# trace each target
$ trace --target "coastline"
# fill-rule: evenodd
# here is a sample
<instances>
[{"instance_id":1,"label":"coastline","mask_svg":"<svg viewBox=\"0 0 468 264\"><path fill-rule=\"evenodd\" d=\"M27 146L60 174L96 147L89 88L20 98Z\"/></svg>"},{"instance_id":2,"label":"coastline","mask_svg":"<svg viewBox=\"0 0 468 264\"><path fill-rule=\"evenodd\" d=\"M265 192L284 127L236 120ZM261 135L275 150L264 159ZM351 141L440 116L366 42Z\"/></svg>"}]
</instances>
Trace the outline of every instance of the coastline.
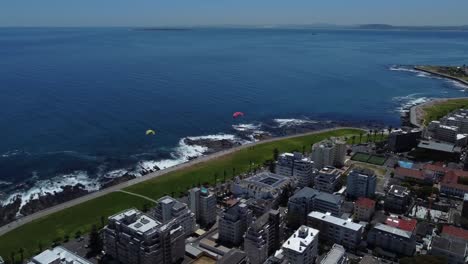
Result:
<instances>
[{"instance_id":1,"label":"coastline","mask_svg":"<svg viewBox=\"0 0 468 264\"><path fill-rule=\"evenodd\" d=\"M189 168L202 163L223 157L236 152L240 150L250 148L257 145L288 139L317 134L344 129L362 129L357 127L339 127L329 128L291 135L271 138L234 147L207 155L202 156L184 163L179 164L169 168L149 173L141 177L135 178L131 180L123 182L105 189L90 193L80 197L61 204L56 205L48 208L23 217L10 223L0 227L0 236L5 234L23 225L38 219L85 202L123 189L167 174L173 172Z\"/></svg>"},{"instance_id":2,"label":"coastline","mask_svg":"<svg viewBox=\"0 0 468 264\"><path fill-rule=\"evenodd\" d=\"M425 114L424 108L435 105L441 103L453 100L468 99L468 97L457 97L455 98L435 98L428 101L411 107L410 110L410 123L414 126L420 128L424 127L423 123Z\"/></svg>"},{"instance_id":3,"label":"coastline","mask_svg":"<svg viewBox=\"0 0 468 264\"><path fill-rule=\"evenodd\" d=\"M433 75L437 75L437 76L449 79L456 81L464 85L467 85L468 87L468 81L461 79L460 78L445 74L430 70L422 68L421 66L414 66L414 69L420 71L428 73Z\"/></svg>"}]
</instances>

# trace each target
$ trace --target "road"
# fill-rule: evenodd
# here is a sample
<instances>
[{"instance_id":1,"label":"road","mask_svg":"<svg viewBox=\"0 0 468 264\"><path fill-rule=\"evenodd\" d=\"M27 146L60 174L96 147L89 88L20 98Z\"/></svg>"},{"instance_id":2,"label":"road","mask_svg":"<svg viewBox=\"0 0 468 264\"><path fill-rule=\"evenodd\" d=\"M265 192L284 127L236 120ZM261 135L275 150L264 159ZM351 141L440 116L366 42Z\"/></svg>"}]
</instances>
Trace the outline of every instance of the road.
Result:
<instances>
[{"instance_id":1,"label":"road","mask_svg":"<svg viewBox=\"0 0 468 264\"><path fill-rule=\"evenodd\" d=\"M333 128L320 130L299 134L281 137L277 137L264 140L243 145L197 158L187 162L168 168L154 172L148 174L110 187L86 195L69 201L34 213L21 218L4 226L0 227L0 236L21 226L30 222L54 213L94 199L121 190L130 186L150 180L175 171L185 169L197 164L203 163L236 152L240 150L249 148L256 145L266 143L309 135L322 133L342 129L360 129L353 127L337 127ZM146 199L148 197L141 197Z\"/></svg>"},{"instance_id":2,"label":"road","mask_svg":"<svg viewBox=\"0 0 468 264\"><path fill-rule=\"evenodd\" d=\"M425 126L422 124L424 117L425 114L423 108L437 104L441 102L449 101L450 100L467 99L467 97L459 97L455 98L435 98L430 100L430 101L419 104L411 107L410 110L410 123L416 127L421 128Z\"/></svg>"}]
</instances>

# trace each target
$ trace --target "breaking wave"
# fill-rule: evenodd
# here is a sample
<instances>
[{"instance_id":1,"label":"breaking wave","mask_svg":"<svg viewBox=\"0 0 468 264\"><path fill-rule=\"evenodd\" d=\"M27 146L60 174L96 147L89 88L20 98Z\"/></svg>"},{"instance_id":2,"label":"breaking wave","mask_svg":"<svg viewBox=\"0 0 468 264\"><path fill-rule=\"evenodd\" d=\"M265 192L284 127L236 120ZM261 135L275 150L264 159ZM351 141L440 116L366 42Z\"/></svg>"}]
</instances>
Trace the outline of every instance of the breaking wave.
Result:
<instances>
[{"instance_id":1,"label":"breaking wave","mask_svg":"<svg viewBox=\"0 0 468 264\"><path fill-rule=\"evenodd\" d=\"M423 96L419 96L423 94L416 93L404 96L400 96L392 98L392 102L393 101L398 104L398 106L396 110L399 112L407 112L411 107L431 100L431 98Z\"/></svg>"},{"instance_id":2,"label":"breaking wave","mask_svg":"<svg viewBox=\"0 0 468 264\"><path fill-rule=\"evenodd\" d=\"M278 127L288 127L299 126L305 124L314 124L318 123L317 121L305 119L297 119L291 118L293 119L274 119L273 121L278 124Z\"/></svg>"}]
</instances>

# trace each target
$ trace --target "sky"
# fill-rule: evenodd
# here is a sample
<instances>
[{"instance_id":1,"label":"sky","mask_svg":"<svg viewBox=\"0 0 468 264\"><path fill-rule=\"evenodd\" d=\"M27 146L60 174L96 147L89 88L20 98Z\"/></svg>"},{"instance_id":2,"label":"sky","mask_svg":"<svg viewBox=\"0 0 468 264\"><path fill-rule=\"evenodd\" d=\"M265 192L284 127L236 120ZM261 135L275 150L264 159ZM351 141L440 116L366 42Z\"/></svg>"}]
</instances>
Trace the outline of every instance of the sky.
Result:
<instances>
[{"instance_id":1,"label":"sky","mask_svg":"<svg viewBox=\"0 0 468 264\"><path fill-rule=\"evenodd\" d=\"M288 25L324 23L343 25L370 24L371 23L418 26L423 25L468 25L468 0L161 0L1 0L0 5L0 26L198 26L221 25Z\"/></svg>"}]
</instances>

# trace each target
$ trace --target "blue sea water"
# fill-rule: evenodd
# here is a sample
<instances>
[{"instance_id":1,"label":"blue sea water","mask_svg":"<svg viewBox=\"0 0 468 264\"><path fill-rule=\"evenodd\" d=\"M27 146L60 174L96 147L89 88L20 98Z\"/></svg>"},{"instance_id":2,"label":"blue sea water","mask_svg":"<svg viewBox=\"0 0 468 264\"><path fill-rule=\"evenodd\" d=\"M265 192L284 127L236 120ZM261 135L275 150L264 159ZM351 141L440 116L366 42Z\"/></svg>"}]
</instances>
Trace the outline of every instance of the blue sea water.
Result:
<instances>
[{"instance_id":1,"label":"blue sea water","mask_svg":"<svg viewBox=\"0 0 468 264\"><path fill-rule=\"evenodd\" d=\"M277 134L287 125L283 119L293 119L297 122L328 121L399 126L399 108L434 97L464 97L466 86L410 70L413 64L440 64L455 65L468 64L468 32L446 31L392 31L301 29L201 29L179 30L136 30L128 28L1 28L0 33L0 181L17 184L32 178L39 186L22 191L35 193L39 187L44 191L56 190L65 183L84 182L91 190L96 177L116 177L138 166L156 165L166 167L201 153L204 149L183 145L180 140L185 137L223 134L227 139L239 132L232 127L240 123L247 124L248 131L278 128ZM245 112L244 118L233 120L232 115L236 111ZM156 129L157 136L145 136L146 129Z\"/></svg>"}]
</instances>

